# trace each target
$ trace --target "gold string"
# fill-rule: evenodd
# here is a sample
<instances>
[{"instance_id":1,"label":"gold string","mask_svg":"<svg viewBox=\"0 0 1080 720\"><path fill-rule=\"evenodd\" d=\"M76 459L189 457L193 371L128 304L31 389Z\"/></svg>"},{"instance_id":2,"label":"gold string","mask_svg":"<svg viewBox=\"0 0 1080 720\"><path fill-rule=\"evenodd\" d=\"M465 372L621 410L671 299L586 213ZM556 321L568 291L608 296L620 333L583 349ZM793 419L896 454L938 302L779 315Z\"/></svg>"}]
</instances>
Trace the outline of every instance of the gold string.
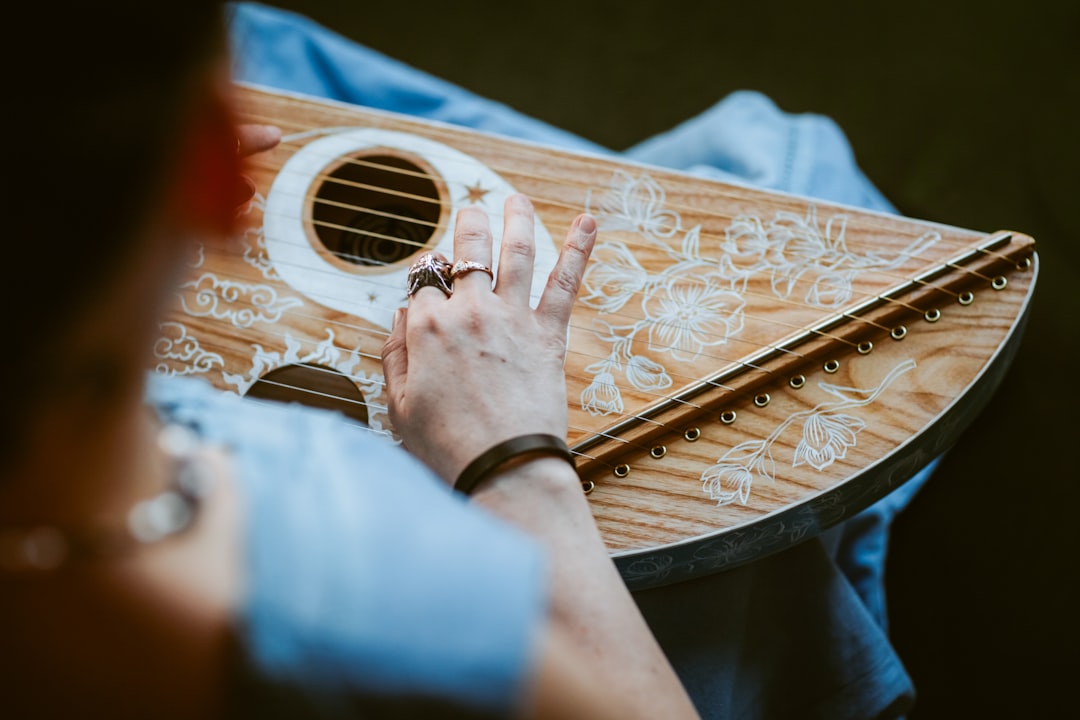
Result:
<instances>
[{"instance_id":1,"label":"gold string","mask_svg":"<svg viewBox=\"0 0 1080 720\"><path fill-rule=\"evenodd\" d=\"M327 183L336 183L379 192L420 202L441 205L441 199L399 191L389 188L350 181L323 174L317 174L314 178ZM368 213L430 228L437 227L436 223L357 205L351 206L315 196L314 202ZM389 240L408 246L423 247L426 243L333 224L313 219L313 225L332 228L349 233ZM344 163L376 168L381 171L415 177L430 178L429 174L356 158L348 159ZM869 223L859 225L858 230L895 230L910 219L897 217L892 225ZM718 218L732 220L737 216L722 213L703 213L697 208L668 204L675 210L689 210L713 219ZM570 181L558 181L553 178L503 169L502 171L531 178L569 186L575 185ZM936 262L937 258L896 250L894 254L925 262ZM540 198L536 198L550 205L573 211L580 209L576 205ZM887 269L871 268L875 273L895 278L905 277ZM939 247L947 248L951 241L939 233ZM853 209L864 217L880 214L869 210ZM956 268L961 271L970 273L984 280L989 278L969 269ZM710 186L717 196L736 197ZM628 247L653 247L645 243L626 243ZM488 215L494 219L501 217L498 212L492 212ZM339 256L346 260L353 256L343 253ZM579 187L589 190L594 188L580 183ZM957 295L950 290L937 288L944 292ZM276 167L262 166L272 172ZM492 170L500 171L496 166L490 166ZM710 235L701 235L705 239L710 239ZM369 264L378 264L373 260L369 260ZM962 241L957 245L965 246Z\"/></svg>"},{"instance_id":2,"label":"gold string","mask_svg":"<svg viewBox=\"0 0 1080 720\"><path fill-rule=\"evenodd\" d=\"M665 174L686 175L683 179L708 184L710 196L744 201L745 195L727 189L723 183L694 177L673 169L656 166L647 166L614 154L610 157L597 157L600 162L622 166L618 169L639 168L643 171L658 171ZM527 172L520 169L484 163L486 167L501 175L511 175L560 186L576 188L586 192L594 189L591 185L575 181L571 178L557 177ZM860 227L872 230L894 230L913 220L875 210L837 206L839 210L851 210L865 217L876 216L894 221L889 223L866 223ZM429 173L390 166L360 158L344 158L327 155L327 160L340 160L344 163L374 168L382 171L420 178L431 178ZM302 132L284 136L282 144L302 147L298 140L310 137L332 135L338 132L363 128L359 126L349 127L309 128L297 125L306 128ZM708 218L733 220L736 216L725 213L709 212L700 207L671 204L672 209L682 212L691 212ZM578 207L550 198L538 198L547 204L575 212ZM570 155L587 167L592 156L571 151L560 151ZM280 120L263 116L253 116L253 121L284 126ZM411 198L422 202L441 203L437 198L418 196ZM364 108L364 119L372 119L378 115ZM423 125L423 120L409 117L402 121ZM521 153L536 152L534 148L521 144ZM451 130L468 134L477 132L455 127ZM318 175L317 178L333 182L339 179ZM773 191L768 194L787 197L783 192ZM751 188L740 189L758 193L763 190ZM827 201L819 201L831 206L838 205ZM263 157L256 155L252 158L262 161ZM274 172L278 168L263 166ZM369 126L382 129L377 123ZM804 199L792 195L793 200ZM368 188L381 191L385 188Z\"/></svg>"}]
</instances>

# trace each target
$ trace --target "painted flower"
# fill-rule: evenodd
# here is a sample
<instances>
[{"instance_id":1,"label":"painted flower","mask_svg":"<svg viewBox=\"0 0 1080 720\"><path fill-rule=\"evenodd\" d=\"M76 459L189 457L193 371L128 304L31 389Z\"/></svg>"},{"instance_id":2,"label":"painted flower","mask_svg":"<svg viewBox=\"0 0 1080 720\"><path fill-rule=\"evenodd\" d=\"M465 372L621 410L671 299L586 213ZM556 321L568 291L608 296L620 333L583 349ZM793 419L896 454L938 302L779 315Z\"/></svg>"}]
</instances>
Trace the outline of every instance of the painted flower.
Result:
<instances>
[{"instance_id":1,"label":"painted flower","mask_svg":"<svg viewBox=\"0 0 1080 720\"><path fill-rule=\"evenodd\" d=\"M718 505L727 505L737 500L744 505L748 500L754 477L752 472L744 465L731 462L721 462L709 468L702 474L703 490L711 499L716 500Z\"/></svg>"},{"instance_id":2,"label":"painted flower","mask_svg":"<svg viewBox=\"0 0 1080 720\"><path fill-rule=\"evenodd\" d=\"M735 218L725 231L725 239L721 247L723 264L738 274L743 275L751 273L769 264L770 241L759 218L751 216L740 216Z\"/></svg>"},{"instance_id":3,"label":"painted flower","mask_svg":"<svg viewBox=\"0 0 1080 720\"><path fill-rule=\"evenodd\" d=\"M852 416L840 413L817 413L808 417L804 423L802 438L796 448L792 465L796 467L805 463L810 465L820 472L837 460L845 458L847 449L855 446L857 433L866 426L864 421Z\"/></svg>"},{"instance_id":4,"label":"painted flower","mask_svg":"<svg viewBox=\"0 0 1080 720\"><path fill-rule=\"evenodd\" d=\"M582 303L603 312L614 312L619 310L629 299L642 290L648 281L648 274L637 261L625 244L618 242L606 242L594 248L592 259L584 275L583 282L585 293L581 299Z\"/></svg>"},{"instance_id":5,"label":"painted flower","mask_svg":"<svg viewBox=\"0 0 1080 720\"><path fill-rule=\"evenodd\" d=\"M603 197L594 211L604 230L627 230L653 237L670 237L677 231L680 225L678 213L664 209L665 193L662 187L648 176L636 178L617 170L612 190Z\"/></svg>"},{"instance_id":6,"label":"painted flower","mask_svg":"<svg viewBox=\"0 0 1080 720\"><path fill-rule=\"evenodd\" d=\"M646 391L662 390L671 386L673 381L663 366L642 355L632 355L627 362L626 376L631 385L639 390Z\"/></svg>"},{"instance_id":7,"label":"painted flower","mask_svg":"<svg viewBox=\"0 0 1080 720\"><path fill-rule=\"evenodd\" d=\"M636 581L657 581L665 579L672 569L672 557L668 555L654 555L633 561L624 571L627 578Z\"/></svg>"},{"instance_id":8,"label":"painted flower","mask_svg":"<svg viewBox=\"0 0 1080 720\"><path fill-rule=\"evenodd\" d=\"M606 415L623 412L624 407L620 392L614 381L613 374L605 371L597 374L589 385L582 392L580 397L582 408L594 416L601 415Z\"/></svg>"},{"instance_id":9,"label":"painted flower","mask_svg":"<svg viewBox=\"0 0 1080 720\"><path fill-rule=\"evenodd\" d=\"M755 473L765 478L775 478L775 468L769 452L771 441L751 440L739 444L731 448L711 467L702 474L703 491L720 505L729 504L737 500L744 505L748 500Z\"/></svg>"},{"instance_id":10,"label":"painted flower","mask_svg":"<svg viewBox=\"0 0 1080 720\"><path fill-rule=\"evenodd\" d=\"M802 218L792 213L779 212L768 228L769 242L772 251L771 264L778 267L793 266L804 267L824 262L838 251L844 253L842 237L832 242L827 233L822 233L817 224L816 209L810 206L806 217ZM830 220L828 227L831 231L832 221Z\"/></svg>"},{"instance_id":11,"label":"painted flower","mask_svg":"<svg viewBox=\"0 0 1080 720\"><path fill-rule=\"evenodd\" d=\"M643 306L649 321L649 349L660 352L669 352L680 360L693 360L707 347L726 343L728 337L739 332L743 325L744 298L735 292L717 286L709 276L686 276L673 278L644 299Z\"/></svg>"},{"instance_id":12,"label":"painted flower","mask_svg":"<svg viewBox=\"0 0 1080 720\"><path fill-rule=\"evenodd\" d=\"M810 304L821 307L832 308L840 306L851 298L852 292L851 277L845 273L825 273L818 277L811 288L807 292L806 301Z\"/></svg>"},{"instance_id":13,"label":"painted flower","mask_svg":"<svg viewBox=\"0 0 1080 720\"><path fill-rule=\"evenodd\" d=\"M809 268L826 266L834 259L828 243L817 228L812 211L806 220L789 213L778 213L776 218L770 225L768 231L770 252L769 264L772 268L772 288L777 297L786 298L790 295L795 284Z\"/></svg>"},{"instance_id":14,"label":"painted flower","mask_svg":"<svg viewBox=\"0 0 1080 720\"><path fill-rule=\"evenodd\" d=\"M775 529L761 525L752 525L723 533L714 540L700 546L694 553L694 558L700 562L702 567L722 568L753 558L758 557L784 539Z\"/></svg>"}]
</instances>

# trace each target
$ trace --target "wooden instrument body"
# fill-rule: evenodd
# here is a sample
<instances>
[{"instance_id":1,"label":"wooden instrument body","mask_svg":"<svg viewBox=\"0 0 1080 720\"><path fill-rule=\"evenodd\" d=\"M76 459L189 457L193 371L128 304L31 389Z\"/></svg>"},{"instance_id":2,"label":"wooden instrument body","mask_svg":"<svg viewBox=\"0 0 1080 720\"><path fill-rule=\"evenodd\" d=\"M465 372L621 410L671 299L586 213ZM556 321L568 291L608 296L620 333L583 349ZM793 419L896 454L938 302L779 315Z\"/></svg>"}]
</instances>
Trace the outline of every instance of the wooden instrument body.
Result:
<instances>
[{"instance_id":1,"label":"wooden instrument body","mask_svg":"<svg viewBox=\"0 0 1080 720\"><path fill-rule=\"evenodd\" d=\"M417 252L434 248L452 258L452 228L457 209L475 203L489 210L498 239L503 197L516 190L530 196L537 211L538 264L533 293L538 295L572 217L585 210L597 216L601 232L572 321L567 366L570 436L598 525L628 586L644 588L722 570L808 538L871 504L951 445L998 385L1018 341L1037 273L1032 239L1016 233L996 236L773 192L744 188L606 157L575 154L458 128L250 87L240 87L241 113L252 121L279 124L286 142L253 160L257 194L246 210L247 229L230 249L204 248L156 347L160 372L201 375L228 391L274 397L273 388L303 383L310 404L333 406L391 436L378 357L394 309L406 302L404 276Z\"/></svg>"}]
</instances>

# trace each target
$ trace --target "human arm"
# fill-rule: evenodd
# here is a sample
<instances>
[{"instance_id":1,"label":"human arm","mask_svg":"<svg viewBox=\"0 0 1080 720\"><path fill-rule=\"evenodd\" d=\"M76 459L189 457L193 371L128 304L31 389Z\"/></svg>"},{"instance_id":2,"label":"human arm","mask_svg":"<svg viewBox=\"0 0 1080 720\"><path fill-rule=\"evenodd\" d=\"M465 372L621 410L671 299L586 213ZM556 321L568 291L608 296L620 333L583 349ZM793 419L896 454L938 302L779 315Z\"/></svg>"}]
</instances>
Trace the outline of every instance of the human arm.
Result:
<instances>
[{"instance_id":1,"label":"human arm","mask_svg":"<svg viewBox=\"0 0 1080 720\"><path fill-rule=\"evenodd\" d=\"M471 460L495 443L523 434L544 433L565 437L568 429L564 368L567 324L595 238L596 222L587 215L576 219L535 311L528 305L534 254L532 205L522 196L511 196L506 204L497 286L481 271L459 276L449 299L438 288L419 288L406 311L400 311L383 353L391 418L409 450L451 484ZM560 458L529 454L500 466L473 494L474 502L538 538L551 557L551 613L542 637L531 705L537 717L566 717L567 703L578 706L573 715L587 717L697 717L689 699L611 562L573 468ZM455 232L455 257L491 265L491 235L486 214L471 208L460 211Z\"/></svg>"}]
</instances>

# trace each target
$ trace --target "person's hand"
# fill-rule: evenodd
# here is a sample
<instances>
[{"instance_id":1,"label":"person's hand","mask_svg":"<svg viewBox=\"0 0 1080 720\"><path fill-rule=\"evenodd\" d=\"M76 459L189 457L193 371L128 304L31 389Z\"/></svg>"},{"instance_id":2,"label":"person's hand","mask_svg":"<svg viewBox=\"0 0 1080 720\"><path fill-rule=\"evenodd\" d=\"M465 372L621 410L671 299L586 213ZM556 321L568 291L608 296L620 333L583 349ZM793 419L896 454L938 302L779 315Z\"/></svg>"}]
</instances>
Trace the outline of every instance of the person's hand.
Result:
<instances>
[{"instance_id":1,"label":"person's hand","mask_svg":"<svg viewBox=\"0 0 1080 720\"><path fill-rule=\"evenodd\" d=\"M245 158L271 149L280 143L282 136L281 129L273 125L255 124L238 124L235 128L235 132L237 141L236 150L238 157ZM235 206L240 207L253 197L256 191L256 184L246 175L241 173L239 177L239 184L236 191Z\"/></svg>"},{"instance_id":2,"label":"person's hand","mask_svg":"<svg viewBox=\"0 0 1080 720\"><path fill-rule=\"evenodd\" d=\"M564 363L569 319L596 236L596 220L585 214L575 219L536 309L529 307L534 258L534 210L526 197L514 194L505 203L503 238L495 287L486 273L476 270L457 277L450 298L436 287L421 287L410 299L408 310L400 309L382 354L388 393L390 419L408 449L448 482L453 482L470 461L498 442L526 433L546 433L566 438L568 418ZM487 215L478 208L464 208L458 214L454 239L454 257L491 266L492 242Z\"/></svg>"},{"instance_id":3,"label":"person's hand","mask_svg":"<svg viewBox=\"0 0 1080 720\"><path fill-rule=\"evenodd\" d=\"M236 126L237 146L237 154L241 157L245 157L272 149L281 142L282 132L277 126L258 124L240 124Z\"/></svg>"}]
</instances>

